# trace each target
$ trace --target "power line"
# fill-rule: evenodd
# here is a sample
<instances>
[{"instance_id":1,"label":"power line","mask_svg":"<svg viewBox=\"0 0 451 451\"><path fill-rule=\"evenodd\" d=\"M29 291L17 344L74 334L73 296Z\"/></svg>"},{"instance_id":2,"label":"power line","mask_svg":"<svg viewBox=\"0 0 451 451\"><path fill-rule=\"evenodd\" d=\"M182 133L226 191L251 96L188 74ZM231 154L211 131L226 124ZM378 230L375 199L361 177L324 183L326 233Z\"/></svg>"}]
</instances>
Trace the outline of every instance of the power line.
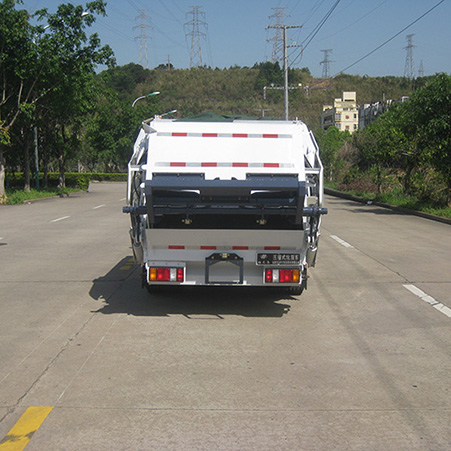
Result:
<instances>
[{"instance_id":1,"label":"power line","mask_svg":"<svg viewBox=\"0 0 451 451\"><path fill-rule=\"evenodd\" d=\"M331 15L340 2L342 0L337 0L334 4L325 15L318 24L312 31L304 40L301 44L302 49L297 58L292 62L293 66L297 61L297 60L303 56L303 53L308 46L312 41L317 34ZM304 46L303 44L308 40L308 41Z\"/></svg>"},{"instance_id":2,"label":"power line","mask_svg":"<svg viewBox=\"0 0 451 451\"><path fill-rule=\"evenodd\" d=\"M324 39L326 39L330 38L347 30L351 27L358 23L365 18L384 5L388 0L384 0L384 1L368 12L362 16L357 19L353 22L347 26L334 33L330 35L325 37Z\"/></svg>"},{"instance_id":3,"label":"power line","mask_svg":"<svg viewBox=\"0 0 451 451\"><path fill-rule=\"evenodd\" d=\"M177 23L179 23L179 25L183 25L183 24L179 18L177 18L171 10L172 9L169 9L165 2L161 0L159 0L160 3L164 8Z\"/></svg>"},{"instance_id":4,"label":"power line","mask_svg":"<svg viewBox=\"0 0 451 451\"><path fill-rule=\"evenodd\" d=\"M342 73L357 64L371 55L391 41L401 34L428 14L446 0L442 0L431 8L401 30L387 40L371 51L350 65L343 69L335 75Z\"/></svg>"},{"instance_id":5,"label":"power line","mask_svg":"<svg viewBox=\"0 0 451 451\"><path fill-rule=\"evenodd\" d=\"M303 26L310 20L315 13L320 7L324 1L325 0L320 0L310 11L307 15L307 16L303 24Z\"/></svg>"},{"instance_id":6,"label":"power line","mask_svg":"<svg viewBox=\"0 0 451 451\"><path fill-rule=\"evenodd\" d=\"M330 9L319 23L310 34L302 43L303 44L308 39L309 39L307 43L303 46L303 50L305 50L313 39L317 34L323 26L333 12L340 2L342 0L337 0L333 6Z\"/></svg>"}]
</instances>

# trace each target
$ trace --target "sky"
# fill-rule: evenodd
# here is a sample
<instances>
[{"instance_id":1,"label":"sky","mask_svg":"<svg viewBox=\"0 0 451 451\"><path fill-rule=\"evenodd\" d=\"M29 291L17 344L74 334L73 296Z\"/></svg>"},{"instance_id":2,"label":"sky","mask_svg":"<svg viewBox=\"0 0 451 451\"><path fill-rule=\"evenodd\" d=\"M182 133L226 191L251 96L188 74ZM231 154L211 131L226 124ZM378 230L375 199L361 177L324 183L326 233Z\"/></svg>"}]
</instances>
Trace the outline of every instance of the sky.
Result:
<instances>
[{"instance_id":1,"label":"sky","mask_svg":"<svg viewBox=\"0 0 451 451\"><path fill-rule=\"evenodd\" d=\"M106 17L98 16L88 33L98 33L103 45L108 44L113 49L118 66L132 62L153 68L169 61L176 69L189 67L192 44L192 25L184 25L193 20L193 6L199 6L201 24L199 28L202 63L213 68L228 68L236 65L252 67L256 62L271 61L276 30L267 26L276 25L276 17L271 17L278 12L283 15L282 24L294 27L287 29L289 67L308 68L314 76L321 77L323 73L325 54L322 50L328 50L328 68L331 76L343 72L356 75L381 76L404 76L407 56L407 35L413 33L411 53L416 77L422 63L425 76L441 72L451 73L451 0L393 0L146 0L108 0ZM26 0L19 8L26 8L31 14L43 7L54 13L62 0ZM140 61L140 32L149 38L143 43ZM148 64L145 59L144 43L147 47ZM71 0L72 4L86 4L81 1ZM429 10L438 4L436 8L420 19ZM193 62L199 61L198 53Z\"/></svg>"}]
</instances>

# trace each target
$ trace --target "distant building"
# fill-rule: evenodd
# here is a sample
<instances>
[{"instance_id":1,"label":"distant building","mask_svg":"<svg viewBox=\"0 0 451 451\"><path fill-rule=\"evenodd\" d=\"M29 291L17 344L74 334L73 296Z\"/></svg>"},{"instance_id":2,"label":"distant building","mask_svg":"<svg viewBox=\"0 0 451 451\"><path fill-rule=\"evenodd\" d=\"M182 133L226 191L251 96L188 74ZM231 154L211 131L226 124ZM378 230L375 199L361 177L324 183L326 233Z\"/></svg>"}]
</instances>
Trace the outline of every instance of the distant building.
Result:
<instances>
[{"instance_id":1,"label":"distant building","mask_svg":"<svg viewBox=\"0 0 451 451\"><path fill-rule=\"evenodd\" d=\"M358 107L359 115L359 129L363 129L376 119L380 115L384 113L395 103L391 98L385 101L369 104L365 104ZM407 96L403 96L398 102L402 103L407 101L410 98Z\"/></svg>"},{"instance_id":2,"label":"distant building","mask_svg":"<svg viewBox=\"0 0 451 451\"><path fill-rule=\"evenodd\" d=\"M376 119L380 115L384 113L387 110L389 103L383 102L377 102L370 104L366 104L359 106L359 129L363 129Z\"/></svg>"},{"instance_id":3,"label":"distant building","mask_svg":"<svg viewBox=\"0 0 451 451\"><path fill-rule=\"evenodd\" d=\"M331 126L336 126L341 132L346 130L352 133L359 128L359 114L356 99L356 92L350 91L344 91L342 97L335 99L333 105L324 105L322 114L321 115L321 126L325 131Z\"/></svg>"}]
</instances>

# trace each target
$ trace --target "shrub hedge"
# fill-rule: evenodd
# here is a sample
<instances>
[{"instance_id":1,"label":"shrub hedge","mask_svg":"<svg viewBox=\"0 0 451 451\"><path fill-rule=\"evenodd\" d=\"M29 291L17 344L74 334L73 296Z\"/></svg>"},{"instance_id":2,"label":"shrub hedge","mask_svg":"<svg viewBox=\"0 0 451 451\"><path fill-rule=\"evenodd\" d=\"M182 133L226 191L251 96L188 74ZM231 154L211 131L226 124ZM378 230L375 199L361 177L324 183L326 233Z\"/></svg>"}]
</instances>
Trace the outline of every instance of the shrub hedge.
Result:
<instances>
[{"instance_id":1,"label":"shrub hedge","mask_svg":"<svg viewBox=\"0 0 451 451\"><path fill-rule=\"evenodd\" d=\"M82 190L87 190L89 186L89 182L92 180L101 181L113 181L115 182L127 180L127 173L80 173L66 172L65 175L67 187L76 188ZM23 173L13 173L15 174L6 173L5 186L10 189L23 189L25 182ZM52 172L54 173L48 173L48 187L57 187L59 182L59 173ZM44 178L44 173L39 173L40 186L43 186ZM36 181L35 177L31 177L31 185L34 186Z\"/></svg>"}]
</instances>

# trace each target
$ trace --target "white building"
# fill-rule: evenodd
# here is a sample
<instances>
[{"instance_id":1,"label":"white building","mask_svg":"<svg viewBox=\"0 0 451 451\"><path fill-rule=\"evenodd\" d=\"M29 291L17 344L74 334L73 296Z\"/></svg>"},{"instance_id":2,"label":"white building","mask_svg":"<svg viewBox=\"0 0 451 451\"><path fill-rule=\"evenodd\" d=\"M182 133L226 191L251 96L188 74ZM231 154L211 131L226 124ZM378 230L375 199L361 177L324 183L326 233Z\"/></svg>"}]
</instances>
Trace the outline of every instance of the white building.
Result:
<instances>
[{"instance_id":1,"label":"white building","mask_svg":"<svg viewBox=\"0 0 451 451\"><path fill-rule=\"evenodd\" d=\"M323 112L321 115L321 126L325 131L331 126L336 126L341 132L346 130L352 133L358 129L359 123L358 110L356 100L356 92L350 91L344 91L342 98L335 99L333 105L323 105Z\"/></svg>"}]
</instances>

